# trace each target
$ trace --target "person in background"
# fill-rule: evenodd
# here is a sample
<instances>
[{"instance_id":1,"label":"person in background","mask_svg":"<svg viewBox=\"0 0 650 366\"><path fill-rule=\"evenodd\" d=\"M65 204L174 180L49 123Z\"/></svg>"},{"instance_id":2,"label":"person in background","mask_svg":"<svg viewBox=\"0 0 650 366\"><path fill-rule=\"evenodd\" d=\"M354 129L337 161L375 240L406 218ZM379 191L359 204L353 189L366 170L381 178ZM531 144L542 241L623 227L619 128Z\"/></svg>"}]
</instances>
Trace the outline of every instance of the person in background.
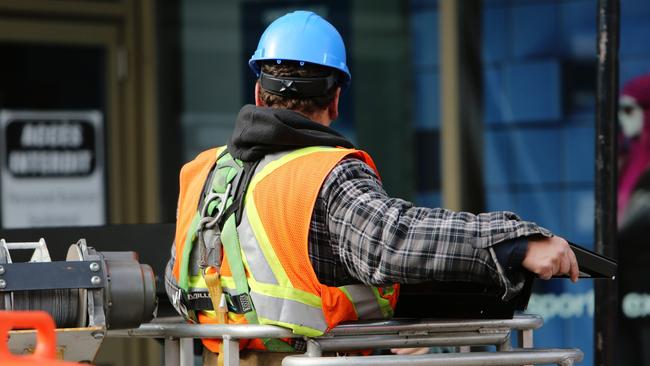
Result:
<instances>
[{"instance_id":1,"label":"person in background","mask_svg":"<svg viewBox=\"0 0 650 366\"><path fill-rule=\"evenodd\" d=\"M618 209L619 224L622 220L633 193L640 179L647 170L650 163L650 73L633 79L624 85L619 101L619 123L620 129L618 145L619 149L619 164Z\"/></svg>"},{"instance_id":2,"label":"person in background","mask_svg":"<svg viewBox=\"0 0 650 366\"><path fill-rule=\"evenodd\" d=\"M650 291L650 285L647 280L650 258L650 193L650 73L633 78L625 84L621 92L619 102L619 141L618 233L617 234L619 271L618 276L618 293L620 298L619 331L618 343L619 347L619 365L629 365L650 366L650 327L647 322L648 317L643 310L648 308L648 304L642 301Z\"/></svg>"},{"instance_id":3,"label":"person in background","mask_svg":"<svg viewBox=\"0 0 650 366\"><path fill-rule=\"evenodd\" d=\"M167 291L174 306L187 319L204 323L254 323L282 325L304 336L320 336L343 321L390 318L398 300L399 284L429 281L463 281L499 286L506 301L520 292L528 270L547 280L555 275L567 275L576 282L579 272L576 258L567 241L532 222L523 221L512 212L494 212L477 215L438 208L417 207L407 201L386 195L372 159L329 126L338 118L340 97L352 82L343 41L335 27L313 12L297 11L278 18L265 30L248 65L257 77L252 105L242 106L230 141L224 146L204 152L182 168L176 236L166 276ZM270 339L245 342L245 348L277 352L273 354L242 352L242 359L261 365L278 364L287 353L305 350L303 339L276 340ZM217 364L222 344L217 340L205 340L205 364ZM423 353L427 349L408 349L395 353Z\"/></svg>"}]
</instances>

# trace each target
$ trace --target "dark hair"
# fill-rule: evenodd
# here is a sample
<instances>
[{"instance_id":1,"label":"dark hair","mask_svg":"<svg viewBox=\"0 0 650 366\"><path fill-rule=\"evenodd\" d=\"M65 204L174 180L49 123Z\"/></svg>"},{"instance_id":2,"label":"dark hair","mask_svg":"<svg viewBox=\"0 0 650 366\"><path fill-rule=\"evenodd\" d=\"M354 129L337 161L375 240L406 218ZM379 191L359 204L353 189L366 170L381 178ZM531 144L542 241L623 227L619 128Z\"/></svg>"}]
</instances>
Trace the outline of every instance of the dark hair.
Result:
<instances>
[{"instance_id":1,"label":"dark hair","mask_svg":"<svg viewBox=\"0 0 650 366\"><path fill-rule=\"evenodd\" d=\"M299 98L282 96L271 93L260 87L259 97L267 107L288 109L298 111L308 115L326 108L332 101L335 95L337 83L324 96ZM279 64L274 61L267 61L265 62L259 62L262 72L269 75L279 77L325 77L333 73L341 74L338 70L310 63L305 63L302 67L297 61L283 61ZM342 75L338 75L338 80L342 80Z\"/></svg>"}]
</instances>

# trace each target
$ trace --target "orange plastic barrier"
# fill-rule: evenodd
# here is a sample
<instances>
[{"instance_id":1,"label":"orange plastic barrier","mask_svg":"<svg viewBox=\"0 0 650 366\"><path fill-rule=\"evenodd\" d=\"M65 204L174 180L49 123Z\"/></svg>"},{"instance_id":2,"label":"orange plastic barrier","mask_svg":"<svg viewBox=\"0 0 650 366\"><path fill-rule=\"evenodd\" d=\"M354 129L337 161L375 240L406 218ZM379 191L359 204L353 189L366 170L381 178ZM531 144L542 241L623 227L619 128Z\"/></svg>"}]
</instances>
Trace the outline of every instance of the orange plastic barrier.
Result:
<instances>
[{"instance_id":1,"label":"orange plastic barrier","mask_svg":"<svg viewBox=\"0 0 650 366\"><path fill-rule=\"evenodd\" d=\"M42 311L0 311L0 365L5 366L63 366L80 365L76 363L67 362L56 360L56 341L55 324L49 313ZM37 331L36 346L34 353L30 355L19 356L14 354L9 350L8 345L9 331L15 329L34 329Z\"/></svg>"}]
</instances>

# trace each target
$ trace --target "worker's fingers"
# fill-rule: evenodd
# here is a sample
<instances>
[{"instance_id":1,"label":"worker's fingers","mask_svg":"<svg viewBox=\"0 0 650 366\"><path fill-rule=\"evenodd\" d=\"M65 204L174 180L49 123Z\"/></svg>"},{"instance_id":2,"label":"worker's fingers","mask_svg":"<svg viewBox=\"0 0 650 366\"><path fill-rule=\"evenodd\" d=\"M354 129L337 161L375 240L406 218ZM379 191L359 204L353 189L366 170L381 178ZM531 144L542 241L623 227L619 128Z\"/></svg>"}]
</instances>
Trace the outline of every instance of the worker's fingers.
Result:
<instances>
[{"instance_id":1,"label":"worker's fingers","mask_svg":"<svg viewBox=\"0 0 650 366\"><path fill-rule=\"evenodd\" d=\"M546 280L550 279L552 276L554 272L554 266L552 262L552 260L547 260L546 262L542 261L539 265L536 271L532 271L537 274L539 278Z\"/></svg>"},{"instance_id":2,"label":"worker's fingers","mask_svg":"<svg viewBox=\"0 0 650 366\"><path fill-rule=\"evenodd\" d=\"M548 264L544 268L544 275L543 279L547 280L552 278L552 276L557 274L561 267L561 256L552 248L548 248L551 249L548 260L547 258Z\"/></svg>"},{"instance_id":3,"label":"worker's fingers","mask_svg":"<svg viewBox=\"0 0 650 366\"><path fill-rule=\"evenodd\" d=\"M566 240L557 236L552 237L529 239L529 243L527 251L522 264L523 267L536 274L542 279L547 280L551 278L555 275L568 275L574 282L578 280L579 271L575 255Z\"/></svg>"},{"instance_id":4,"label":"worker's fingers","mask_svg":"<svg viewBox=\"0 0 650 366\"><path fill-rule=\"evenodd\" d=\"M569 274L571 279L574 283L578 281L579 275L579 265L577 261L577 259L574 252L569 247L569 253L571 265L571 268Z\"/></svg>"},{"instance_id":5,"label":"worker's fingers","mask_svg":"<svg viewBox=\"0 0 650 366\"><path fill-rule=\"evenodd\" d=\"M568 275L570 274L571 266L572 266L570 254L569 255L570 249L566 248L561 254L560 258L559 259L560 264L559 267L559 271L555 274L564 275Z\"/></svg>"}]
</instances>

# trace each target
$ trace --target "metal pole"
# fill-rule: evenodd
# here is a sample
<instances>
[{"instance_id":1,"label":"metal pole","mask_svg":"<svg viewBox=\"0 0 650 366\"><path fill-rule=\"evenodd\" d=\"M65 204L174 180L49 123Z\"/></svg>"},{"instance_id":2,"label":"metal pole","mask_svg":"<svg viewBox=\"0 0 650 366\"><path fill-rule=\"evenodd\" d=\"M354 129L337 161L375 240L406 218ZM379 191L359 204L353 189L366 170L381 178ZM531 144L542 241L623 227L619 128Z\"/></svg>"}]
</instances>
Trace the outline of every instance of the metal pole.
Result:
<instances>
[{"instance_id":1,"label":"metal pole","mask_svg":"<svg viewBox=\"0 0 650 366\"><path fill-rule=\"evenodd\" d=\"M165 366L180 366L180 341L176 338L165 338L164 343L165 362Z\"/></svg>"},{"instance_id":2,"label":"metal pole","mask_svg":"<svg viewBox=\"0 0 650 366\"><path fill-rule=\"evenodd\" d=\"M598 0L597 29L597 59L598 65L597 80L596 121L596 166L595 189L596 212L595 233L595 248L598 253L614 258L617 254L616 246L617 174L616 156L617 152L616 130L617 118L618 84L619 14L620 0ZM596 366L616 365L616 356L615 347L617 327L617 289L615 281L595 281L595 316L594 320L595 332L594 336Z\"/></svg>"},{"instance_id":3,"label":"metal pole","mask_svg":"<svg viewBox=\"0 0 650 366\"><path fill-rule=\"evenodd\" d=\"M519 347L524 348L533 348L534 344L533 343L533 330L528 329L530 330L520 330L518 331L519 335Z\"/></svg>"},{"instance_id":4,"label":"metal pole","mask_svg":"<svg viewBox=\"0 0 650 366\"><path fill-rule=\"evenodd\" d=\"M510 329L523 330L533 330L542 327L543 319L536 315L516 315L511 319L481 319L477 320L445 319L441 320L433 319L397 319L378 321L364 321L339 325L330 331L324 337L379 334L421 334L453 332L472 332L487 333L506 332ZM269 325L228 325L172 323L159 322L142 324L139 328L123 330L107 330L107 337L134 337L163 338L167 337L180 338L222 338L225 334L237 339L248 338L281 338L302 337L285 328Z\"/></svg>"},{"instance_id":5,"label":"metal pole","mask_svg":"<svg viewBox=\"0 0 650 366\"><path fill-rule=\"evenodd\" d=\"M506 337L498 344L497 345L497 351L502 352L512 351L512 346L511 341L510 332L508 332Z\"/></svg>"},{"instance_id":6,"label":"metal pole","mask_svg":"<svg viewBox=\"0 0 650 366\"><path fill-rule=\"evenodd\" d=\"M521 350L505 352L484 352L414 355L406 357L394 355L380 356L350 357L320 357L290 356L283 358L282 366L403 366L517 366L529 363L534 365L547 364L554 364L566 366L582 361L583 355L581 351L574 349L549 349L547 350Z\"/></svg>"},{"instance_id":7,"label":"metal pole","mask_svg":"<svg viewBox=\"0 0 650 366\"><path fill-rule=\"evenodd\" d=\"M180 338L180 366L194 366L194 355L193 338Z\"/></svg>"},{"instance_id":8,"label":"metal pole","mask_svg":"<svg viewBox=\"0 0 650 366\"><path fill-rule=\"evenodd\" d=\"M435 333L426 335L411 335L407 337L403 335L367 335L321 338L314 339L320 346L321 350L326 351L343 351L364 349L381 348L425 347L436 346L479 345L498 345L504 347L509 346L509 332L500 332L484 334L480 334L468 332L460 333ZM500 351L505 350L500 347Z\"/></svg>"},{"instance_id":9,"label":"metal pole","mask_svg":"<svg viewBox=\"0 0 650 366\"><path fill-rule=\"evenodd\" d=\"M230 336L226 335L223 338L223 343L222 347L224 352L224 366L239 366L240 361L239 348L239 343L238 339L234 339Z\"/></svg>"},{"instance_id":10,"label":"metal pole","mask_svg":"<svg viewBox=\"0 0 650 366\"><path fill-rule=\"evenodd\" d=\"M439 27L440 39L440 51L441 133L440 137L442 160L441 180L444 207L458 211L483 212L484 206L482 171L483 135L482 106L481 39L480 31L482 2L477 0L441 0L439 4L440 23Z\"/></svg>"}]
</instances>

